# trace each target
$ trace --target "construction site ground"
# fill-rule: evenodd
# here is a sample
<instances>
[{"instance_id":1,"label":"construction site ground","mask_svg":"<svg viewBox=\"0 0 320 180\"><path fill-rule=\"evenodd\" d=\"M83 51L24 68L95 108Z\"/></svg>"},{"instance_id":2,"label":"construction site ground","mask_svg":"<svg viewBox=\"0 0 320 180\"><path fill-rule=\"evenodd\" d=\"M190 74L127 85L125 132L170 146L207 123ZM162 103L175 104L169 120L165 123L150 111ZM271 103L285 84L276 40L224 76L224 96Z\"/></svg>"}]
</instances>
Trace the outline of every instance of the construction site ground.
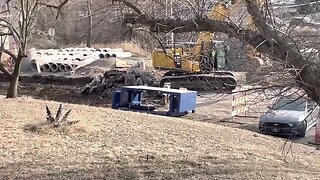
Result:
<instances>
[{"instance_id":1,"label":"construction site ground","mask_svg":"<svg viewBox=\"0 0 320 180\"><path fill-rule=\"evenodd\" d=\"M210 92L199 92L199 96L197 98L197 108L196 113L191 113L185 116L179 118L208 123L243 129L255 132L258 132L258 117L266 111L266 104L261 104L250 107L250 110L257 110L256 106L259 106L259 111L262 113L248 114L256 116L254 118L250 117L239 117L231 118L232 96L231 94L216 93ZM111 108L111 97L101 98L96 95L81 95L80 91L84 86L75 86L65 85L49 84L27 83L20 83L19 90L19 94L22 96L32 97L32 98L58 102L76 104ZM305 138L295 138L293 142L301 143L309 146L313 146L308 143L314 140L314 132L315 128L311 128L307 133ZM0 94L5 95L8 85L8 83L1 82ZM289 137L279 137L277 138L285 139Z\"/></svg>"},{"instance_id":2,"label":"construction site ground","mask_svg":"<svg viewBox=\"0 0 320 180\"><path fill-rule=\"evenodd\" d=\"M180 118L165 117L132 112L125 112L108 108L94 107L64 103L65 109L72 109L71 119L81 121L74 125L59 129L55 129L46 123L46 117L45 104L55 111L60 103L56 102L40 100L24 97L17 99L5 99L5 96L0 95L0 118L2 119L0 135L0 179L118 179L319 179L320 153L314 148L297 143L291 146L292 150L287 154L290 144L285 145L285 140L245 130ZM213 122L215 118L226 116L229 112L210 108L210 112L208 116ZM202 117L201 113L204 109L199 108L197 116Z\"/></svg>"}]
</instances>

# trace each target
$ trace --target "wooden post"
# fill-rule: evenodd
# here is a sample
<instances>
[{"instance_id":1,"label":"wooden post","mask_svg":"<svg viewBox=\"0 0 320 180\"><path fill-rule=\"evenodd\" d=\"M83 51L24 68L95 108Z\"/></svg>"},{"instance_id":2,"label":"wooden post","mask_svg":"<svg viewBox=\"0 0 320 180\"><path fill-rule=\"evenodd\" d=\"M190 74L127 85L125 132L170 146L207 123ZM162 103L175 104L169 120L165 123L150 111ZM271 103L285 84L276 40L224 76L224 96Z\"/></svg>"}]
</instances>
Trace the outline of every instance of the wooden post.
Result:
<instances>
[{"instance_id":1,"label":"wooden post","mask_svg":"<svg viewBox=\"0 0 320 180\"><path fill-rule=\"evenodd\" d=\"M232 94L232 110L231 114L232 118L231 116L233 122L234 119L233 112L235 110L234 103L233 103L235 100L235 94Z\"/></svg>"},{"instance_id":2,"label":"wooden post","mask_svg":"<svg viewBox=\"0 0 320 180\"><path fill-rule=\"evenodd\" d=\"M246 95L247 97L246 89L244 93L245 93L245 97L244 104L245 102L245 107L247 107L247 101L246 97L247 99ZM245 116L247 116L247 110L245 110Z\"/></svg>"}]
</instances>

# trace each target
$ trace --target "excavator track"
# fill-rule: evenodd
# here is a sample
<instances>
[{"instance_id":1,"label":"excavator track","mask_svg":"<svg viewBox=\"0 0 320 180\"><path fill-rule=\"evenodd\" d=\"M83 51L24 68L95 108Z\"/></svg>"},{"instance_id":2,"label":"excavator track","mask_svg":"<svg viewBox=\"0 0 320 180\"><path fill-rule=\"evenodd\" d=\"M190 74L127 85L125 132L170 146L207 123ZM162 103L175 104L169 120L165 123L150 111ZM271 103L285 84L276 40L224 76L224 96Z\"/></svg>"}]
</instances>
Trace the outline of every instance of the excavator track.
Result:
<instances>
[{"instance_id":1,"label":"excavator track","mask_svg":"<svg viewBox=\"0 0 320 180\"><path fill-rule=\"evenodd\" d=\"M218 72L207 74L168 74L164 76L163 77L160 82L160 86L162 87L165 83L169 83L171 84L171 88L175 88L176 89L181 87L186 88L192 90L202 90L206 91L215 90L227 91L231 91L235 89L237 85L237 82L234 76L231 72L225 71L223 72Z\"/></svg>"}]
</instances>

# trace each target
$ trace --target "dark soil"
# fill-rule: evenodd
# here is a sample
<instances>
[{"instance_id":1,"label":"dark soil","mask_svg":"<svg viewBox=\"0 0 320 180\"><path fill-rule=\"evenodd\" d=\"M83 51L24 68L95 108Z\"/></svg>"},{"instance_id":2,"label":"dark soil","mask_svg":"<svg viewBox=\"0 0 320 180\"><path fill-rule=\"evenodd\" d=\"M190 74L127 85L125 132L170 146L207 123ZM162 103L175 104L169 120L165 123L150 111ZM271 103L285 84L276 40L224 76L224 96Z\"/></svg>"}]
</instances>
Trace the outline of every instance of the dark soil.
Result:
<instances>
[{"instance_id":1,"label":"dark soil","mask_svg":"<svg viewBox=\"0 0 320 180\"><path fill-rule=\"evenodd\" d=\"M26 83L25 83L20 83L18 91L19 96L29 96L38 99L61 102L65 103L80 104L94 106L106 107L110 107L111 101L111 97L107 97L103 99L96 95L81 95L80 92L84 85L82 86L63 85L53 84ZM0 95L6 95L6 93L9 83L1 83L0 90Z\"/></svg>"}]
</instances>

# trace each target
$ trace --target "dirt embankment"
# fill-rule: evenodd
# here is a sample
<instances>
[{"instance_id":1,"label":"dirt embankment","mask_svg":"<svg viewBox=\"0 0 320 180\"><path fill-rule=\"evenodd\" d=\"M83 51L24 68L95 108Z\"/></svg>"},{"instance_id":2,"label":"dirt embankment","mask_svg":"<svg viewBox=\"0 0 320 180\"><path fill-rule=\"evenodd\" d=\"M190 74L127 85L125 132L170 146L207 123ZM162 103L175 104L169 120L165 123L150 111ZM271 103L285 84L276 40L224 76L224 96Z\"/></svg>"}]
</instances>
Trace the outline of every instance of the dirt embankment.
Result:
<instances>
[{"instance_id":1,"label":"dirt embankment","mask_svg":"<svg viewBox=\"0 0 320 180\"><path fill-rule=\"evenodd\" d=\"M0 110L1 127L0 136L0 179L10 178L27 179L71 179L96 178L119 179L250 179L317 179L319 175L320 163L319 152L310 147L297 144L293 145L292 155L285 161L281 149L285 141L243 130L206 123L196 122L187 120L114 110L106 108L91 107L80 105L65 104L66 109L73 109L70 118L81 122L62 131L51 129L44 125L45 117L45 104L54 109L58 107L58 103L33 99L24 97L16 100L6 99L0 95Z\"/></svg>"},{"instance_id":2,"label":"dirt embankment","mask_svg":"<svg viewBox=\"0 0 320 180\"><path fill-rule=\"evenodd\" d=\"M71 76L65 77L67 76L46 75L21 75L19 81L20 79L20 83L32 83L60 85L64 85L75 86L84 85L92 81L92 77L88 76ZM1 74L0 77L0 82L8 82L8 78L5 76Z\"/></svg>"}]
</instances>

